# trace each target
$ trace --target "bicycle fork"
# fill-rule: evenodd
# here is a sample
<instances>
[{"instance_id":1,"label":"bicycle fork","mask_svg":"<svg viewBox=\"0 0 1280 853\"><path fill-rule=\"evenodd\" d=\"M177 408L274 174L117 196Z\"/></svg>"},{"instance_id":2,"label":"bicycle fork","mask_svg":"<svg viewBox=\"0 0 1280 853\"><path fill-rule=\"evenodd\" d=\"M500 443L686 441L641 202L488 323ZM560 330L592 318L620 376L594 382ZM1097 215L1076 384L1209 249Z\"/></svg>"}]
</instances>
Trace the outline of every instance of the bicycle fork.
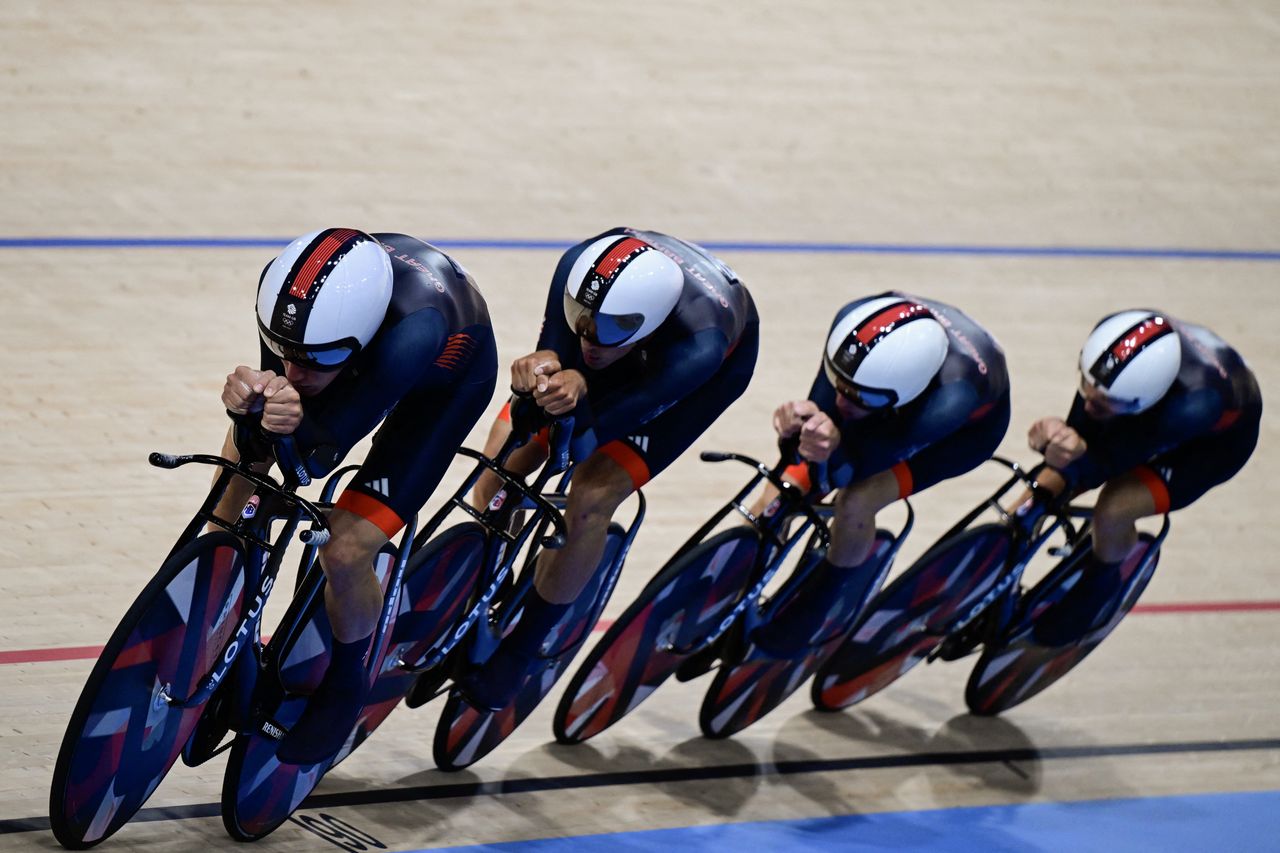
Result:
<instances>
[{"instance_id":1,"label":"bicycle fork","mask_svg":"<svg viewBox=\"0 0 1280 853\"><path fill-rule=\"evenodd\" d=\"M1061 525L1061 520L1055 520L1048 528L1026 539L1019 533L1014 545L1020 550L1008 559L1004 573L984 596L971 606L965 615L941 635L943 641L930 652L926 660L932 662L945 655L947 660L954 660L971 652L979 643L995 637L1006 629L1012 620L1019 583L1027 566L1043 544ZM966 635L967 629L989 613L994 613L994 617L976 637ZM948 642L952 637L958 640L960 648L949 647ZM991 609L999 604L998 610Z\"/></svg>"}]
</instances>

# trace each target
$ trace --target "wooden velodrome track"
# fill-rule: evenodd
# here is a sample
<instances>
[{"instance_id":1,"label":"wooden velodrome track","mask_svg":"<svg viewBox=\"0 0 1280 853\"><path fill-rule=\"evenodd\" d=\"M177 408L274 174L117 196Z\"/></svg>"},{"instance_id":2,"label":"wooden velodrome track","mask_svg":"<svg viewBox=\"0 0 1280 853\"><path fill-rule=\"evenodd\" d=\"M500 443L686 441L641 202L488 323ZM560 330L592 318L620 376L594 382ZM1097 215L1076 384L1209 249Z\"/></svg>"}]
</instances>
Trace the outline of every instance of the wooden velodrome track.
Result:
<instances>
[{"instance_id":1,"label":"wooden velodrome track","mask_svg":"<svg viewBox=\"0 0 1280 853\"><path fill-rule=\"evenodd\" d=\"M205 474L150 469L147 451L214 451L226 426L217 397L226 371L255 355L252 297L258 271L284 239L327 224L407 232L444 245L474 273L491 306L504 365L533 344L556 247L624 223L716 245L752 289L763 314L763 353L750 391L695 446L768 455L772 407L807 390L831 313L850 297L896 287L961 305L1003 342L1014 378L1014 423L1001 451L1026 460L1025 427L1035 415L1066 411L1079 342L1101 313L1150 304L1217 329L1250 359L1270 404L1279 399L1280 8L1273 2L894 2L413 3L37 3L0 3L0 335L6 352L0 383L0 850L49 849L47 794L53 757L91 661L81 648L102 644L207 487ZM460 775L433 770L429 746L438 706L398 714L320 788L323 809L398 850L659 827L981 805L1280 788L1280 549L1278 428L1267 417L1255 458L1237 478L1178 516L1145 604L1188 604L1135 615L1064 683L999 720L966 717L961 694L967 664L925 666L856 710L821 717L808 709L806 691L731 742L700 740L695 715L705 683L671 685L616 729L577 749L549 745L552 702L488 759ZM680 540L741 481L737 471L700 464L691 453L646 489L652 508L608 615L618 612ZM139 819L102 849L185 850L232 846L215 816L223 761L174 771ZM997 482L990 471L945 484L914 500L920 521L898 564L903 566ZM74 245L36 238L264 238L258 247ZM326 849L326 843L296 825L285 825L260 850Z\"/></svg>"}]
</instances>

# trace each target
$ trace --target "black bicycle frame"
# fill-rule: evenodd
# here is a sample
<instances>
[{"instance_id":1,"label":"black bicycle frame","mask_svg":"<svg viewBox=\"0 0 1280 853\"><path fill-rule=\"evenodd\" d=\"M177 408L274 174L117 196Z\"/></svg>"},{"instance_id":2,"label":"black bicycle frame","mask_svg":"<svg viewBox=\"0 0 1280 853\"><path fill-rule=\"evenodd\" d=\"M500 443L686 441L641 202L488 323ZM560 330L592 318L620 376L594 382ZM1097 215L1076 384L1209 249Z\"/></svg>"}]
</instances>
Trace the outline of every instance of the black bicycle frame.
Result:
<instances>
[{"instance_id":1,"label":"black bicycle frame","mask_svg":"<svg viewBox=\"0 0 1280 853\"><path fill-rule=\"evenodd\" d=\"M178 455L151 453L148 460L155 466L170 469L193 463L213 465L221 469L207 497L170 553L170 557L181 547L196 538L204 527L211 524L238 536L248 544L246 552L246 589L254 591L253 603L239 624L214 671L204 678L194 693L187 697L170 697L163 690L157 698L174 707L195 708L207 701L223 680L242 651L256 639L265 601L273 588L283 557L286 545L304 516L309 517L314 527L301 533L303 540L318 546L328 541L328 527L321 508L293 492L297 486L309 484L310 478L302 467L287 464L284 460L297 457L292 451L292 440L285 437L274 442L286 482L282 484L267 476L256 473L246 464L207 454ZM240 476L255 486L254 493L234 522L224 521L213 513L233 478ZM287 513L277 514L260 507L263 496L286 506ZM270 524L281 517L286 521L274 541L268 541Z\"/></svg>"},{"instance_id":2,"label":"black bicycle frame","mask_svg":"<svg viewBox=\"0 0 1280 853\"><path fill-rule=\"evenodd\" d=\"M1091 525L1092 509L1071 504L1053 505L1052 500L1025 470L1015 462L999 456L992 456L991 461L1011 469L1013 475L989 497L944 534L938 541L945 542L965 529L985 511L994 509L1012 537L1012 545L996 583L958 622L948 628L946 635L958 634L975 621L1004 596L1013 594L1027 566L1047 540L1061 528L1066 541L1064 545L1049 550L1054 556L1069 557L1088 533ZM1033 504L1025 515L1010 515L998 502L1019 481L1031 488ZM1004 629L1013 612L1006 612L1001 620L991 626L992 634ZM1157 546L1163 540L1169 529L1168 515L1156 540ZM1077 527L1071 519L1083 519L1084 523Z\"/></svg>"},{"instance_id":3,"label":"black bicycle frame","mask_svg":"<svg viewBox=\"0 0 1280 853\"><path fill-rule=\"evenodd\" d=\"M472 517L485 530L485 544L482 559L486 570L480 586L483 590L462 621L444 638L425 652L417 663L398 660L398 666L410 674L426 672L441 664L472 631L483 615L487 617L491 603L510 575L516 558L536 528L542 547L559 548L565 543L566 530L560 510L541 493L551 478L559 474L568 476L567 447L572 436L573 420L565 417L551 424L551 455L531 485L503 466L514 450L527 442L531 436L512 433L494 460L467 448L460 448L457 453L476 460L477 465L451 497L431 519L415 539L415 550L426 542L453 509L460 509ZM487 470L498 476L503 484L485 510L478 510L465 500L478 478ZM513 515L521 509L531 509L535 512L514 534L508 529ZM547 525L555 528L555 533L545 536Z\"/></svg>"},{"instance_id":4,"label":"black bicycle frame","mask_svg":"<svg viewBox=\"0 0 1280 853\"><path fill-rule=\"evenodd\" d=\"M782 474L793 455L798 442L786 441L780 443L780 460L772 469L751 457L734 453L702 452L700 459L709 462L737 461L755 469L756 473L742 489L687 540L672 558L672 563L698 544L725 518L735 511L742 515L754 529L760 542L751 571L754 583L721 620L710 636L700 639L698 648L710 645L726 633L749 608L753 608L796 544L805 538L819 554L825 554L830 542L829 532L823 519L831 514L830 507L814 507L797 487L782 478ZM755 516L743 501L765 480L779 490L778 505L769 507L763 517ZM786 535L778 533L797 515L805 519L797 529ZM672 646L665 651L687 654L698 649L678 649Z\"/></svg>"}]
</instances>

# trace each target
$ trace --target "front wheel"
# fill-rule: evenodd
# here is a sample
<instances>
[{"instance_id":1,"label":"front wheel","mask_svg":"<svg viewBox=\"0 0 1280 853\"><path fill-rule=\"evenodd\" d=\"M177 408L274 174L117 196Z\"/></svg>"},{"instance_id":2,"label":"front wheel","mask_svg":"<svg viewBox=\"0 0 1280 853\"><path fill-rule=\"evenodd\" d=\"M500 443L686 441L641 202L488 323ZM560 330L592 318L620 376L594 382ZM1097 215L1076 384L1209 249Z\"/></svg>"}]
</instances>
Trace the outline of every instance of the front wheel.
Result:
<instances>
[{"instance_id":1,"label":"front wheel","mask_svg":"<svg viewBox=\"0 0 1280 853\"><path fill-rule=\"evenodd\" d=\"M1120 565L1120 583L1112 612L1093 628L1082 633L1080 639L1065 646L1048 647L1035 642L1034 622L1058 601L1079 580L1088 546L1060 564L1027 593L1021 610L1022 615L1004 635L1004 639L984 651L966 685L965 702L973 714L987 716L995 715L1026 701L1051 685L1076 666L1105 639L1137 601L1154 573L1159 557L1159 542L1146 532L1139 534L1139 544ZM1082 614L1083 621L1091 614Z\"/></svg>"},{"instance_id":2,"label":"front wheel","mask_svg":"<svg viewBox=\"0 0 1280 853\"><path fill-rule=\"evenodd\" d=\"M816 618L807 649L785 658L774 657L748 641L741 654L719 666L699 709L699 726L704 736L714 740L729 737L745 729L772 711L790 696L840 647L850 627L882 581L895 551L895 537L887 531L877 530L874 546L874 578L851 580L827 605L825 613L812 615ZM766 619L788 603L810 577L800 570L817 563L818 556L811 552L806 554L797 570L778 591L765 614Z\"/></svg>"},{"instance_id":3,"label":"front wheel","mask_svg":"<svg viewBox=\"0 0 1280 853\"><path fill-rule=\"evenodd\" d=\"M1005 526L993 524L973 528L935 545L879 594L859 617L848 638L816 673L811 690L812 701L819 710L836 711L861 701L882 690L930 654L962 619L996 586L1012 545L1011 535Z\"/></svg>"},{"instance_id":4,"label":"front wheel","mask_svg":"<svg viewBox=\"0 0 1280 853\"><path fill-rule=\"evenodd\" d=\"M439 719L433 743L433 756L439 768L450 771L462 769L481 759L505 740L533 711L551 690L589 636L621 567L619 563L626 532L619 524L610 523L604 553L591 580L553 633L569 643L552 656L541 659L537 671L528 673L513 702L499 711L478 708L468 703L459 689L452 689ZM520 583L531 583L531 578L522 578Z\"/></svg>"},{"instance_id":5,"label":"front wheel","mask_svg":"<svg viewBox=\"0 0 1280 853\"><path fill-rule=\"evenodd\" d=\"M553 731L559 743L579 743L597 735L631 712L665 681L719 629L722 620L749 585L760 542L752 528L740 527L718 533L663 568L601 638L569 683L554 716Z\"/></svg>"},{"instance_id":6,"label":"front wheel","mask_svg":"<svg viewBox=\"0 0 1280 853\"><path fill-rule=\"evenodd\" d=\"M222 788L222 811L224 827L235 840L250 841L264 837L283 824L338 759L350 753L357 727L339 754L313 765L282 764L277 758L280 741L263 733L268 723L287 732L299 719L328 667L332 645L332 631L324 602L324 577L316 566L303 580L268 647L263 651L263 659L270 664L264 669L253 697L254 712L232 745ZM374 558L374 572L385 593L394 570L397 549L388 542Z\"/></svg>"},{"instance_id":7,"label":"front wheel","mask_svg":"<svg viewBox=\"0 0 1280 853\"><path fill-rule=\"evenodd\" d=\"M69 722L55 766L50 799L50 821L56 839L65 847L78 850L92 846L112 835L140 809L181 754L205 706L183 707L169 702L192 696L221 661L233 660L241 648L233 635L246 610L246 561L242 543L230 533L219 531L200 536L170 556L123 617L91 672Z\"/></svg>"}]
</instances>

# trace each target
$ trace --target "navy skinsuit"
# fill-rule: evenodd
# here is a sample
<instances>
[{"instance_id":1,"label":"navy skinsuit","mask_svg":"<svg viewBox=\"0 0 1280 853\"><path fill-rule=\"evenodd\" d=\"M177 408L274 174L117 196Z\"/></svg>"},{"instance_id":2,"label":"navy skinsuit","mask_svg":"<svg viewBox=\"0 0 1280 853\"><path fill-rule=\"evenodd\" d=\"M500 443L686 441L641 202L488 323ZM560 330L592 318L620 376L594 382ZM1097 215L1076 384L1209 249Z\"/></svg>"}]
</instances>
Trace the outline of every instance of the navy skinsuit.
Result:
<instances>
[{"instance_id":1,"label":"navy skinsuit","mask_svg":"<svg viewBox=\"0 0 1280 853\"><path fill-rule=\"evenodd\" d=\"M695 245L655 232L617 227L573 246L561 257L551 283L538 348L556 351L563 368L579 370L587 380L587 399L596 440L601 451L627 470L637 488L659 473L687 449L746 388L753 372L759 344L757 312L748 290L725 264ZM568 275L576 259L593 242L612 235L637 237L653 246L679 264L685 276L683 292L671 314L657 330L616 363L600 370L588 369L583 362L579 341L564 317L563 300Z\"/></svg>"},{"instance_id":2,"label":"navy skinsuit","mask_svg":"<svg viewBox=\"0 0 1280 853\"><path fill-rule=\"evenodd\" d=\"M861 419L844 419L836 405L836 391L820 367L808 397L833 419L841 433L841 444L827 461L827 484L838 489L891 469L898 480L900 498L919 492L943 480L965 473L991 457L1006 432L1010 415L1009 381L1003 351L993 337L967 315L950 305L897 292L866 297L847 304L837 314L828 333L853 309L871 299L892 295L924 304L948 332L948 354L937 376L919 397L902 407L883 414L873 413ZM807 482L808 472L800 465L788 472Z\"/></svg>"},{"instance_id":3,"label":"navy skinsuit","mask_svg":"<svg viewBox=\"0 0 1280 853\"><path fill-rule=\"evenodd\" d=\"M372 235L388 251L394 274L393 295L384 321L370 343L321 394L303 398L304 420L294 435L312 476L322 476L333 470L354 445L381 423L367 458L336 505L369 519L391 537L423 504L439 482L453 456L493 396L498 361L486 303L466 271L436 247L404 234L381 233ZM283 363L263 345L261 367L283 373Z\"/></svg>"},{"instance_id":4,"label":"navy skinsuit","mask_svg":"<svg viewBox=\"0 0 1280 853\"><path fill-rule=\"evenodd\" d=\"M1082 397L1077 393L1066 422L1086 441L1087 451L1062 471L1072 492L1088 491L1121 474L1132 471L1151 491L1159 513L1187 506L1214 486L1227 481L1243 467L1257 443L1262 406L1259 384L1239 354L1208 328L1169 318L1181 340L1181 367L1173 386L1157 405L1139 414L1096 420L1086 413Z\"/></svg>"}]
</instances>

